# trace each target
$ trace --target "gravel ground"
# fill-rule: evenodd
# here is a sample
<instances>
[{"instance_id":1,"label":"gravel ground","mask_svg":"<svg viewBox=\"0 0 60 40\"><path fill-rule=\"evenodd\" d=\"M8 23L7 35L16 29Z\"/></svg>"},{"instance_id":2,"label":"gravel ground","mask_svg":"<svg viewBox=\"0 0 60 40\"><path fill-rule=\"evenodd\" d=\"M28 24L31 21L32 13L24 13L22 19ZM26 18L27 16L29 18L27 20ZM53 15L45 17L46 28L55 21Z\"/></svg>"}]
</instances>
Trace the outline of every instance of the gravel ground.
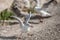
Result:
<instances>
[{"instance_id":1,"label":"gravel ground","mask_svg":"<svg viewBox=\"0 0 60 40\"><path fill-rule=\"evenodd\" d=\"M4 27L1 26L0 29L0 40L60 40L60 5L58 4L55 6L51 5L45 10L47 11L48 9L48 13L49 11L52 15L53 16L49 18L45 18L44 17L43 22L39 22L40 20L39 19L35 20L32 21L34 22L35 21L36 23L36 21L40 23L38 24L30 23L34 26L31 31L27 33L22 33L21 35L21 31L19 25L20 24L16 24ZM31 21L33 20L29 20ZM28 33L29 33L29 34L28 35Z\"/></svg>"}]
</instances>

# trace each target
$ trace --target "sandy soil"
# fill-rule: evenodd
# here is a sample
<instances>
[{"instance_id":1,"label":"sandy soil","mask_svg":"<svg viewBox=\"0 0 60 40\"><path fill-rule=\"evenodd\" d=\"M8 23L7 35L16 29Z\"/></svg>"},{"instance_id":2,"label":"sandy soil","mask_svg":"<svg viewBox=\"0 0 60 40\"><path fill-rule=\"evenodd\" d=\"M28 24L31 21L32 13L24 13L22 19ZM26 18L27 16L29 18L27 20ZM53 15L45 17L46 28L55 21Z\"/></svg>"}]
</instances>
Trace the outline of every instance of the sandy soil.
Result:
<instances>
[{"instance_id":1,"label":"sandy soil","mask_svg":"<svg viewBox=\"0 0 60 40\"><path fill-rule=\"evenodd\" d=\"M11 4L12 4L13 0L0 0L0 12L8 8L10 8Z\"/></svg>"}]
</instances>

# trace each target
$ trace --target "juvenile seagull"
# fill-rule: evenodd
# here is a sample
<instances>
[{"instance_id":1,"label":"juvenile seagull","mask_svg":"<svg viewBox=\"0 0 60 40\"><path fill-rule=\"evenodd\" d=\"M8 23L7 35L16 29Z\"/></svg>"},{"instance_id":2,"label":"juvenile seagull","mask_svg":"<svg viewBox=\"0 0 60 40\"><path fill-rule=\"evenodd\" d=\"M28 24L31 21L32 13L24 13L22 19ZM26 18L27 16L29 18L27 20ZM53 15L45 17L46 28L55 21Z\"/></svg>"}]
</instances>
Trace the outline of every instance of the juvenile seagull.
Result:
<instances>
[{"instance_id":1,"label":"juvenile seagull","mask_svg":"<svg viewBox=\"0 0 60 40\"><path fill-rule=\"evenodd\" d=\"M40 5L40 1L39 0L35 0L37 1L37 6L36 4L35 10L39 13L41 13L39 14L43 17L50 17L51 15L51 14L43 10L42 9Z\"/></svg>"},{"instance_id":2,"label":"juvenile seagull","mask_svg":"<svg viewBox=\"0 0 60 40\"><path fill-rule=\"evenodd\" d=\"M15 16L10 16L12 17L16 19L17 19L18 23L19 21L20 27L20 29L21 27L24 32L29 32L31 30L32 26L28 23L30 19L31 15L29 13L29 17L28 15L24 23L19 17Z\"/></svg>"}]
</instances>

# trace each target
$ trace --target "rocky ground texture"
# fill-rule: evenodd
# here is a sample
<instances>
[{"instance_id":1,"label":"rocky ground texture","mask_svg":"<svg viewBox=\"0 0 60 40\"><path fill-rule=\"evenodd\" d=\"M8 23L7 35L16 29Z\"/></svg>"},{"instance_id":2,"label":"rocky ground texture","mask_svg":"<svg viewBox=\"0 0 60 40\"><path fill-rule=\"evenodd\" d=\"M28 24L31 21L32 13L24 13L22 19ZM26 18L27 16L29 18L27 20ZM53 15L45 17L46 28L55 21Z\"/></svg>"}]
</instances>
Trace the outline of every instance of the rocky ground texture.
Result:
<instances>
[{"instance_id":1,"label":"rocky ground texture","mask_svg":"<svg viewBox=\"0 0 60 40\"><path fill-rule=\"evenodd\" d=\"M0 26L0 40L60 40L60 3L59 3L56 5L55 5L51 3L48 8L44 9L53 15L49 18L43 18L42 21L44 22L40 22L41 17L39 20L39 18L35 19L31 19L30 21L30 25L31 23L33 26L33 27L31 31L28 33L30 34L26 33L22 33L21 35L21 29L20 31L19 23L12 25L9 26L9 25L5 27L4 26ZM38 22L39 23L35 23L34 22ZM34 23L32 23L31 22L32 22Z\"/></svg>"}]
</instances>

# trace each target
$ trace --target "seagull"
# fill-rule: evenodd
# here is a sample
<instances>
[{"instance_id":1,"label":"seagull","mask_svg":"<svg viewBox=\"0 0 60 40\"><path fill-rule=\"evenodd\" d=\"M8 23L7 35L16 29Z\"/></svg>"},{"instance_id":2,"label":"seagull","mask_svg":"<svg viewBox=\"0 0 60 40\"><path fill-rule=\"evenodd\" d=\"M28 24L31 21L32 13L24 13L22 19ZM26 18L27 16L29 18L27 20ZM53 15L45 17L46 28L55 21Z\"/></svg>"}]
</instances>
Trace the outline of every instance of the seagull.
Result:
<instances>
[{"instance_id":1,"label":"seagull","mask_svg":"<svg viewBox=\"0 0 60 40\"><path fill-rule=\"evenodd\" d=\"M35 6L35 10L39 13L41 13L39 14L43 17L50 17L51 15L51 14L41 9L43 8L40 6L40 1L39 0L35 0L37 1L37 5Z\"/></svg>"},{"instance_id":2,"label":"seagull","mask_svg":"<svg viewBox=\"0 0 60 40\"><path fill-rule=\"evenodd\" d=\"M26 7L30 8L30 4L29 0L24 0L24 3L25 1L27 6Z\"/></svg>"},{"instance_id":3,"label":"seagull","mask_svg":"<svg viewBox=\"0 0 60 40\"><path fill-rule=\"evenodd\" d=\"M39 11L41 9L40 4L40 0L35 0L35 1L37 4L35 7L36 10L38 7Z\"/></svg>"},{"instance_id":4,"label":"seagull","mask_svg":"<svg viewBox=\"0 0 60 40\"><path fill-rule=\"evenodd\" d=\"M27 32L29 32L31 30L32 26L29 24L28 23L30 19L31 16L29 15L25 22L25 24L19 17L15 16L11 16L11 17L16 19L19 23L20 24L20 28L22 28L22 31Z\"/></svg>"}]
</instances>

